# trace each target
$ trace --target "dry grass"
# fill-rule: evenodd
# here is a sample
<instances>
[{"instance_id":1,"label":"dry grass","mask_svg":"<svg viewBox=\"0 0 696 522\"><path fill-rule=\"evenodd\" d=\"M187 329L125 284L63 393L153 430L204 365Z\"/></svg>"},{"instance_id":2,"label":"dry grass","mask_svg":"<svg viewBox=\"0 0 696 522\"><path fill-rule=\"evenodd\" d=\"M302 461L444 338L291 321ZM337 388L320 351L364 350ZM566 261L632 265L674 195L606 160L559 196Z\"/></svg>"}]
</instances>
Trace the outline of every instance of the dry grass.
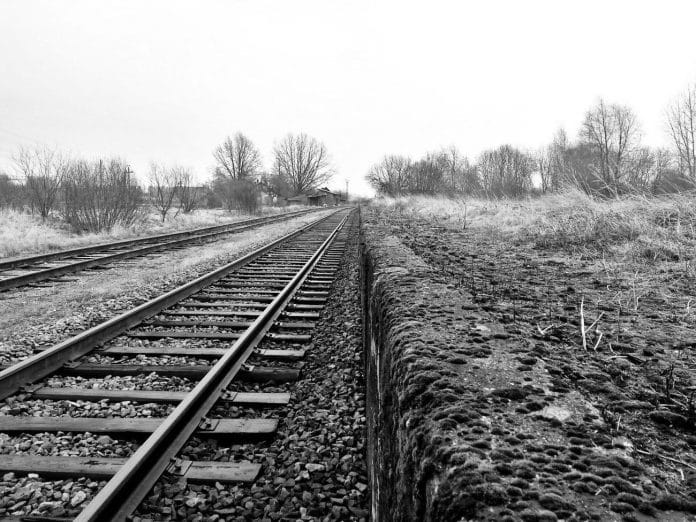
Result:
<instances>
[{"instance_id":1,"label":"dry grass","mask_svg":"<svg viewBox=\"0 0 696 522\"><path fill-rule=\"evenodd\" d=\"M657 302L674 304L680 310L678 319L692 323L696 318L696 296L693 291L696 280L696 193L651 198L633 197L611 200L595 200L579 191L521 200L458 200L416 197L374 202L378 212L395 214L407 222L411 218L423 218L436 225L464 228L497 238L511 250L520 247L524 253L531 244L539 254L565 260L567 264L581 263L584 270L589 270L614 290L603 297L628 312L636 313L643 309L645 301Z\"/></svg>"},{"instance_id":2,"label":"dry grass","mask_svg":"<svg viewBox=\"0 0 696 522\"><path fill-rule=\"evenodd\" d=\"M39 217L29 214L12 210L0 210L0 258L4 258L74 248L116 240L180 231L233 222L254 217L246 214L215 209L201 209L189 214L180 214L175 217L169 217L164 223L154 214L150 214L143 220L129 227L116 227L109 232L94 234L78 234L71 232L65 224L57 220L51 220L43 223ZM298 207L289 207L285 208L264 208L262 214L272 214L300 209Z\"/></svg>"},{"instance_id":3,"label":"dry grass","mask_svg":"<svg viewBox=\"0 0 696 522\"><path fill-rule=\"evenodd\" d=\"M568 191L560 194L517 200L490 200L472 199L458 200L441 197L414 197L378 200L375 204L381 211L422 218L465 228L489 228L498 232L533 238L540 246L592 253L614 252L654 261L665 260L693 260L696 244L696 194L683 194L666 197L629 197L611 200L596 200L579 191Z\"/></svg>"}]
</instances>

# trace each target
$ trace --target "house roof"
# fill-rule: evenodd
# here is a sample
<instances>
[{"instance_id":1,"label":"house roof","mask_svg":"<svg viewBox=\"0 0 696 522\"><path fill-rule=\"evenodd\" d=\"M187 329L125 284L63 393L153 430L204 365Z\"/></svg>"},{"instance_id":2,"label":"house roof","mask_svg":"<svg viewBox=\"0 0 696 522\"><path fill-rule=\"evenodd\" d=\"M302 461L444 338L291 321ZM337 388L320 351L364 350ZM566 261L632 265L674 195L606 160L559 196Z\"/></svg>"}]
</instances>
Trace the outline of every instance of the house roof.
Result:
<instances>
[{"instance_id":1,"label":"house roof","mask_svg":"<svg viewBox=\"0 0 696 522\"><path fill-rule=\"evenodd\" d=\"M289 200L293 200L305 198L314 198L323 196L332 195L338 197L340 196L340 194L335 193L325 187L315 189L312 193L306 194L302 194L294 196L287 198Z\"/></svg>"},{"instance_id":2,"label":"house roof","mask_svg":"<svg viewBox=\"0 0 696 522\"><path fill-rule=\"evenodd\" d=\"M332 195L336 196L337 194L325 187L321 187L323 188L319 188L315 189L314 193L309 195L311 196L309 197L315 197L325 195Z\"/></svg>"}]
</instances>

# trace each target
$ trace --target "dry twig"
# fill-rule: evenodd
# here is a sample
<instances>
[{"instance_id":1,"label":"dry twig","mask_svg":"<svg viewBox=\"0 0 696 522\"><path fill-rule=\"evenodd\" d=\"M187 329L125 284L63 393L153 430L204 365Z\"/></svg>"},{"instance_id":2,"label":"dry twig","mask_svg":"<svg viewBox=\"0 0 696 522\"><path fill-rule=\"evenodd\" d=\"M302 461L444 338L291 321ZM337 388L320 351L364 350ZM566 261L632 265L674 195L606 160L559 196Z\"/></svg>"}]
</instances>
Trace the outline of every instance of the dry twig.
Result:
<instances>
[{"instance_id":1,"label":"dry twig","mask_svg":"<svg viewBox=\"0 0 696 522\"><path fill-rule=\"evenodd\" d=\"M635 451L640 454L652 456L660 458L678 464L685 466L693 470L696 470L696 466L680 460L670 457L656 453L646 451L637 449Z\"/></svg>"},{"instance_id":2,"label":"dry twig","mask_svg":"<svg viewBox=\"0 0 696 522\"><path fill-rule=\"evenodd\" d=\"M542 329L539 325L538 323L537 325L537 329L542 336L545 336L547 332L551 329L555 328L556 326L557 325L553 324Z\"/></svg>"},{"instance_id":3,"label":"dry twig","mask_svg":"<svg viewBox=\"0 0 696 522\"><path fill-rule=\"evenodd\" d=\"M596 326L603 316L605 312L601 312L595 321L587 328L585 328L584 305L584 296L581 300L580 311L580 325L582 338L582 342L584 350L587 351L587 334ZM594 351L596 352L600 341L603 335L602 332L597 329L597 331L599 334L599 338L594 347Z\"/></svg>"},{"instance_id":4,"label":"dry twig","mask_svg":"<svg viewBox=\"0 0 696 522\"><path fill-rule=\"evenodd\" d=\"M581 300L580 311L580 325L582 338L582 342L584 350L587 351L587 346L586 335L584 315L584 296Z\"/></svg>"},{"instance_id":5,"label":"dry twig","mask_svg":"<svg viewBox=\"0 0 696 522\"><path fill-rule=\"evenodd\" d=\"M599 333L599 336L593 348L593 351L596 352L599 345L603 336L603 333L598 329L597 328L597 333Z\"/></svg>"}]
</instances>

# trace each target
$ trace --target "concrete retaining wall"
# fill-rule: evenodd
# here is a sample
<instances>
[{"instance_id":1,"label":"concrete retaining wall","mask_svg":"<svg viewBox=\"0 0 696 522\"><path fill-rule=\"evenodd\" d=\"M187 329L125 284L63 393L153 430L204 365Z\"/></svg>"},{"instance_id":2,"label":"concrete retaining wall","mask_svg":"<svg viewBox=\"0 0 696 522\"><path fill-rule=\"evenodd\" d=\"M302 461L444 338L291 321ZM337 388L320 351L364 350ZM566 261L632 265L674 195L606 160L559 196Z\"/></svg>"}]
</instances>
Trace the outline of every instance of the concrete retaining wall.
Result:
<instances>
[{"instance_id":1,"label":"concrete retaining wall","mask_svg":"<svg viewBox=\"0 0 696 522\"><path fill-rule=\"evenodd\" d=\"M562 390L543 362L547 349L474 302L464 289L451 283L381 227L363 223L361 234L361 267L368 426L368 463L372 492L372 514L375 521L425 521L494 520L498 521L613 520L636 520L634 513L646 520L683 520L682 513L665 514L659 509L692 509L662 495L649 470L633 457L631 442L615 436L587 399L574 391Z\"/></svg>"},{"instance_id":2,"label":"concrete retaining wall","mask_svg":"<svg viewBox=\"0 0 696 522\"><path fill-rule=\"evenodd\" d=\"M448 291L446 287L431 280L433 274L428 267L395 239L370 226L364 226L361 244L364 331L368 408L368 457L371 478L373 520L440 520L436 506L443 495L439 487L443 478L433 460L432 450L439 445L441 435L438 425L431 422L428 415L431 405L442 403L437 397L442 394L453 394L456 375L435 357L447 343L438 327L446 328L441 314Z\"/></svg>"}]
</instances>

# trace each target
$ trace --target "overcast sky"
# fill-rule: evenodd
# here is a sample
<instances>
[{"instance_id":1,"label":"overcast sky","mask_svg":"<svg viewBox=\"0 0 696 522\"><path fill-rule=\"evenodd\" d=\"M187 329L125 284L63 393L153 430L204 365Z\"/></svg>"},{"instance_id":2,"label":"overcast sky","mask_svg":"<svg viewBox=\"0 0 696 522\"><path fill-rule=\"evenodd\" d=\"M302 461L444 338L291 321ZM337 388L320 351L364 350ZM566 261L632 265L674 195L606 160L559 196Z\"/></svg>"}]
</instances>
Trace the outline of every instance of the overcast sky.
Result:
<instances>
[{"instance_id":1,"label":"overcast sky","mask_svg":"<svg viewBox=\"0 0 696 522\"><path fill-rule=\"evenodd\" d=\"M201 181L210 176L213 148L227 136L242 130L262 149L267 167L271 165L273 143L289 132L305 132L325 142L337 171L331 186L342 189L349 178L351 191L369 193L364 177L368 167L388 152L417 156L453 143L473 159L483 150L505 143L531 149L547 143L560 126L574 138L585 111L600 98L632 106L639 116L646 144L667 145L663 113L670 100L696 78L695 1L480 1L424 2L247 0L203 1L56 1L0 0L0 168L10 169L10 158L18 145L44 143L88 158L114 154L125 158L144 179L150 161L191 166Z\"/></svg>"}]
</instances>

